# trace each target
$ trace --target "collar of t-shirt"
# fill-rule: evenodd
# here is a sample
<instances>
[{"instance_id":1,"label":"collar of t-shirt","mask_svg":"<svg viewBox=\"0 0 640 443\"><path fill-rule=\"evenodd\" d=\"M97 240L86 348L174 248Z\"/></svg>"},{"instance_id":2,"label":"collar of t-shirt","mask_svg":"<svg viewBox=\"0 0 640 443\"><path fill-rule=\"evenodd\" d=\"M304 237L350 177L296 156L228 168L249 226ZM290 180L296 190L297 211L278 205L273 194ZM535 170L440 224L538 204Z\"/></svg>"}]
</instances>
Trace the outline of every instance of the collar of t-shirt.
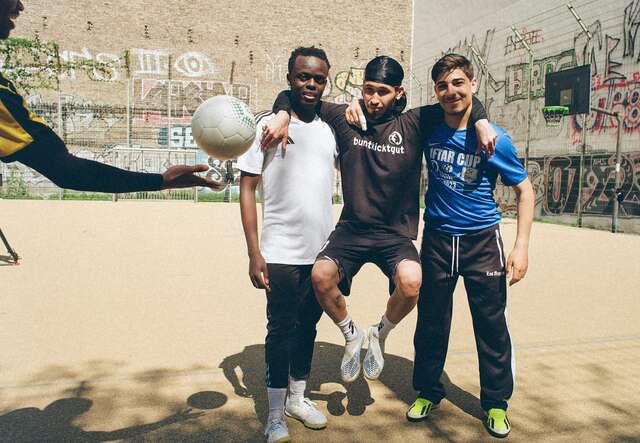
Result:
<instances>
[{"instance_id":1,"label":"collar of t-shirt","mask_svg":"<svg viewBox=\"0 0 640 443\"><path fill-rule=\"evenodd\" d=\"M314 123L321 119L320 118L316 113L313 120L309 122L305 122L305 121L299 119L295 113L292 113L290 117L290 123L294 123L303 125L308 124Z\"/></svg>"}]
</instances>

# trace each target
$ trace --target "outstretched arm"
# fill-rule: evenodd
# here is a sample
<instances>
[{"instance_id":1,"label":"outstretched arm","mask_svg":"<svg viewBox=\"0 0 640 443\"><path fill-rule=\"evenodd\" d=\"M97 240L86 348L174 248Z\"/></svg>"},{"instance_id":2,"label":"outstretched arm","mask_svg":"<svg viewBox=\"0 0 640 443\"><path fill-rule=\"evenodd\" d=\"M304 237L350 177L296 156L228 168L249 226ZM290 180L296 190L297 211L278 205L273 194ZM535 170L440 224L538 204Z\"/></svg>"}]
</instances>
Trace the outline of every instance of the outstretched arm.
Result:
<instances>
[{"instance_id":1,"label":"outstretched arm","mask_svg":"<svg viewBox=\"0 0 640 443\"><path fill-rule=\"evenodd\" d=\"M528 267L528 250L531 227L532 226L535 200L535 195L530 180L527 178L513 187L517 197L517 232L515 244L507 260L507 276L510 286L523 279L526 274Z\"/></svg>"},{"instance_id":2,"label":"outstretched arm","mask_svg":"<svg viewBox=\"0 0 640 443\"><path fill-rule=\"evenodd\" d=\"M203 186L218 189L222 187L220 183L197 175L196 173L208 171L209 166L202 164L192 166L184 165L178 165L170 167L162 174L145 173L128 171L98 162L77 157L69 153L61 140L53 137L47 142L39 140L14 154L11 158L35 170L49 179L59 187L81 191L115 193L120 193Z\"/></svg>"},{"instance_id":3,"label":"outstretched arm","mask_svg":"<svg viewBox=\"0 0 640 443\"><path fill-rule=\"evenodd\" d=\"M127 171L97 162L73 156L67 149L64 143L43 120L35 116L25 107L24 99L7 86L0 84L0 100L6 112L1 114L4 129L0 131L0 154L4 151L10 153L4 157L5 161L18 161L42 174L60 187L83 191L118 193L198 186L207 186L215 189L221 187L219 183L194 174L208 170L208 165L187 166L183 165L171 167L163 174L150 174Z\"/></svg>"}]
</instances>

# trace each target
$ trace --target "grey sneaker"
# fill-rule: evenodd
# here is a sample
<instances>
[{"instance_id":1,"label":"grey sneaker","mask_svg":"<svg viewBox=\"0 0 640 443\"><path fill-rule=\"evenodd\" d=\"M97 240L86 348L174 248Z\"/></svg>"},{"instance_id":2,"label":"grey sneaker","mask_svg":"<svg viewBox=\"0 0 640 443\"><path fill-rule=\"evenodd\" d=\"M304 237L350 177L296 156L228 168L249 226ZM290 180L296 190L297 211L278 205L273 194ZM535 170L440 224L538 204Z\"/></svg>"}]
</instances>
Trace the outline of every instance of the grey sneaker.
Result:
<instances>
[{"instance_id":1,"label":"grey sneaker","mask_svg":"<svg viewBox=\"0 0 640 443\"><path fill-rule=\"evenodd\" d=\"M378 379L384 367L384 341L380 341L378 334L377 324L368 328L368 348L364 358L363 367L365 377L372 380Z\"/></svg>"},{"instance_id":2,"label":"grey sneaker","mask_svg":"<svg viewBox=\"0 0 640 443\"><path fill-rule=\"evenodd\" d=\"M327 417L316 408L316 403L305 397L302 401L294 401L288 398L285 407L285 414L302 422L305 427L316 430L322 429L327 426Z\"/></svg>"},{"instance_id":3,"label":"grey sneaker","mask_svg":"<svg viewBox=\"0 0 640 443\"><path fill-rule=\"evenodd\" d=\"M268 443L283 443L290 442L291 440L288 429L283 417L279 417L269 421L266 427L265 431L265 435Z\"/></svg>"},{"instance_id":4,"label":"grey sneaker","mask_svg":"<svg viewBox=\"0 0 640 443\"><path fill-rule=\"evenodd\" d=\"M357 337L345 344L345 349L341 364L341 377L344 382L349 383L355 381L360 373L361 367L360 356L361 350L365 337L364 333L358 326L354 324L357 332Z\"/></svg>"}]
</instances>

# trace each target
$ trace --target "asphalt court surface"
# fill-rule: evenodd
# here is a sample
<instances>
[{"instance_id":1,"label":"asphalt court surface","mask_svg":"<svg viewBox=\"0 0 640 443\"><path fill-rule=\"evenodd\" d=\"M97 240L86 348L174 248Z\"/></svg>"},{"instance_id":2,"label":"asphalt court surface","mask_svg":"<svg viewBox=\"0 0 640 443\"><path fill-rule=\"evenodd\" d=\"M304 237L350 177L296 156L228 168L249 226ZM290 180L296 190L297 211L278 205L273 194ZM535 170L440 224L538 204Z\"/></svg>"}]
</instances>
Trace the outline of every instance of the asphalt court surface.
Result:
<instances>
[{"instance_id":1,"label":"asphalt court surface","mask_svg":"<svg viewBox=\"0 0 640 443\"><path fill-rule=\"evenodd\" d=\"M264 374L265 296L251 286L247 274L248 265L238 205L179 202L118 202L0 201L0 226L23 260L19 267L7 265L5 250L0 245L0 395L0 435L43 441L43 436L74 441L196 442L213 441L260 442L267 410ZM513 428L509 441L640 441L640 302L639 237L535 222L530 249L530 270L525 280L510 289L508 319L516 352L517 382L509 413ZM330 418L327 430L308 431L299 423L288 420L292 437L299 442L422 441L490 441L480 422L477 360L464 288L460 282L455 295L454 320L444 381L449 396L427 422L413 424L403 418L414 396L411 383L415 311L391 333L386 346L387 356L382 378L372 383L361 378L347 387L340 381L338 369L343 341L339 332L326 316L320 321L309 395ZM378 321L386 302L386 281L376 267L368 265L356 276L348 306L356 322L364 326ZM502 226L507 251L514 242L516 222L505 220Z\"/></svg>"}]
</instances>

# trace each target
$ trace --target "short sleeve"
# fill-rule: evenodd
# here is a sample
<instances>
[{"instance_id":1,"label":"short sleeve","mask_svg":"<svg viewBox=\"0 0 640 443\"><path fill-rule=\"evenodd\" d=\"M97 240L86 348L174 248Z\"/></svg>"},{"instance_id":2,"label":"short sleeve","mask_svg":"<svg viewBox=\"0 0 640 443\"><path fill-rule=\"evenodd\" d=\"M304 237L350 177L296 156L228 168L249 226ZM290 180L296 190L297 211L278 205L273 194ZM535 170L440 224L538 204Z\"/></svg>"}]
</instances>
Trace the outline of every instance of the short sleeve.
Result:
<instances>
[{"instance_id":1,"label":"short sleeve","mask_svg":"<svg viewBox=\"0 0 640 443\"><path fill-rule=\"evenodd\" d=\"M245 153L238 157L237 164L237 168L241 171L252 174L261 175L262 173L264 161L264 153L260 145L262 129L268 120L263 118L256 126L256 136L250 148Z\"/></svg>"},{"instance_id":2,"label":"short sleeve","mask_svg":"<svg viewBox=\"0 0 640 443\"><path fill-rule=\"evenodd\" d=\"M518 184L527 178L527 173L522 163L518 157L516 149L509 135L503 131L499 131L499 136L497 140L495 152L488 160L489 165L496 169L501 178L503 183L507 186L513 186Z\"/></svg>"}]
</instances>

